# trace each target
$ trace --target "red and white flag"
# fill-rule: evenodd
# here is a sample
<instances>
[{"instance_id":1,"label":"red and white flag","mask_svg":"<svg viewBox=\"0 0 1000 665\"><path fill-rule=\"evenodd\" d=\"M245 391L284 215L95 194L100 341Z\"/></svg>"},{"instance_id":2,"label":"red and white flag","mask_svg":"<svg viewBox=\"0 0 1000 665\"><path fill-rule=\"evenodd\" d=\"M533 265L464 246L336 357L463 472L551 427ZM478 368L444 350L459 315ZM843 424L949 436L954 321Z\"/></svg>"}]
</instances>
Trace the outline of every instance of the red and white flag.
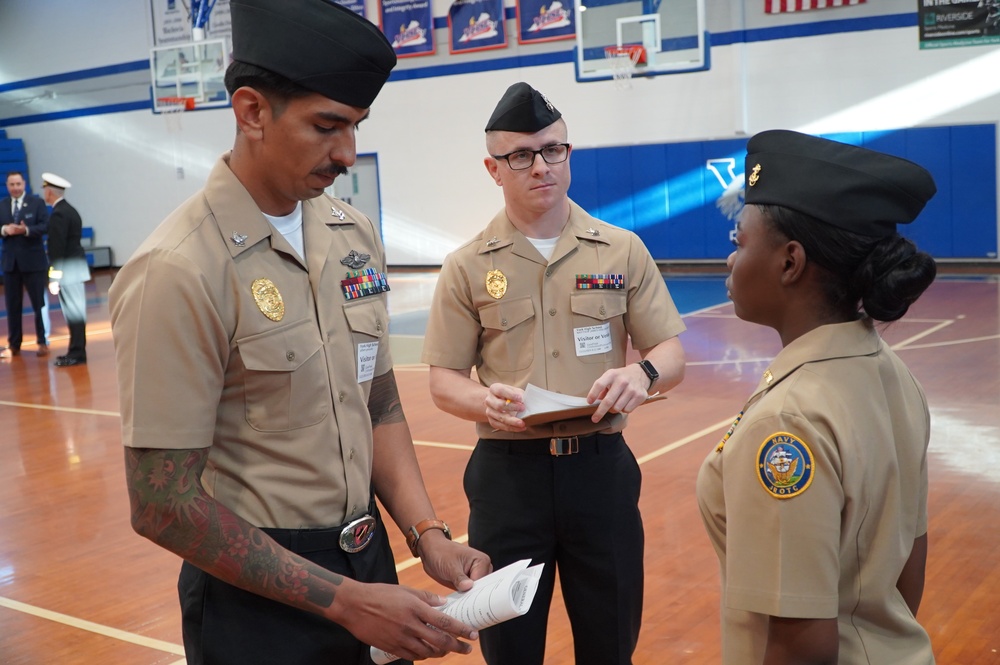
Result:
<instances>
[{"instance_id":1,"label":"red and white flag","mask_svg":"<svg viewBox=\"0 0 1000 665\"><path fill-rule=\"evenodd\" d=\"M794 12L835 7L864 4L867 0L765 0L765 13L779 13Z\"/></svg>"}]
</instances>

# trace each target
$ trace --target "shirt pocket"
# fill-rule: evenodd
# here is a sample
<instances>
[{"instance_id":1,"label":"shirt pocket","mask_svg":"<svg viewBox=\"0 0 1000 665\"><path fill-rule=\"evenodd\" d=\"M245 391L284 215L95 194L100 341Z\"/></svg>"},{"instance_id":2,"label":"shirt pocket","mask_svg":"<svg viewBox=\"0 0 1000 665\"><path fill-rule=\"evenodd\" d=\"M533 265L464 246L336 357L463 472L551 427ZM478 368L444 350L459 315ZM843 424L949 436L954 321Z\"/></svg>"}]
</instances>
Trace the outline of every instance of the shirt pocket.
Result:
<instances>
[{"instance_id":1,"label":"shirt pocket","mask_svg":"<svg viewBox=\"0 0 1000 665\"><path fill-rule=\"evenodd\" d=\"M582 362L587 363L605 363L614 362L619 357L624 358L626 341L624 317L628 309L625 290L605 290L601 289L571 294L572 330L573 341L575 345L576 329L608 323L612 344L611 348L608 352L576 357Z\"/></svg>"},{"instance_id":2,"label":"shirt pocket","mask_svg":"<svg viewBox=\"0 0 1000 665\"><path fill-rule=\"evenodd\" d=\"M362 361L362 344L384 344L383 338L388 332L389 317L384 297L369 297L344 304L344 314L352 334L351 363L356 381L363 386L366 401L368 396L369 383L381 372L388 371L389 367L379 367L379 362L386 363L384 359L388 357L385 353L379 354L378 346L373 347L369 346L364 355L374 351L374 359ZM338 362L338 372L349 369Z\"/></svg>"},{"instance_id":3,"label":"shirt pocket","mask_svg":"<svg viewBox=\"0 0 1000 665\"><path fill-rule=\"evenodd\" d=\"M287 431L315 425L324 419L331 410L329 399L330 392L324 356L320 351L323 345L311 320L303 320L277 329L238 340L237 344L245 369L244 381L246 420L255 430L267 432Z\"/></svg>"},{"instance_id":4,"label":"shirt pocket","mask_svg":"<svg viewBox=\"0 0 1000 665\"><path fill-rule=\"evenodd\" d=\"M518 371L530 367L534 354L534 308L530 295L515 299L487 304L478 310L483 331L482 342L482 363L496 371Z\"/></svg>"}]
</instances>

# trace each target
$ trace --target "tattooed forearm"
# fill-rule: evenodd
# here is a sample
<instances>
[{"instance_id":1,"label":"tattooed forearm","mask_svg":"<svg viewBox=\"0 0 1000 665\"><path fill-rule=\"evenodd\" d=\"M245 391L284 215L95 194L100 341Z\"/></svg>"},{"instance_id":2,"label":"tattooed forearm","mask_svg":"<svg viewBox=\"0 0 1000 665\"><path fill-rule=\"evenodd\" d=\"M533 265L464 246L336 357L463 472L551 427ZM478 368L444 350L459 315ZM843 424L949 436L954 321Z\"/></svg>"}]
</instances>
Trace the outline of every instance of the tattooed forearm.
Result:
<instances>
[{"instance_id":1,"label":"tattooed forearm","mask_svg":"<svg viewBox=\"0 0 1000 665\"><path fill-rule=\"evenodd\" d=\"M315 613L332 604L342 577L280 547L262 531L244 520L209 496L201 484L200 477L207 461L208 449L164 450L125 448L125 458L133 529L141 535L182 557L203 570L235 586Z\"/></svg>"},{"instance_id":2,"label":"tattooed forearm","mask_svg":"<svg viewBox=\"0 0 1000 665\"><path fill-rule=\"evenodd\" d=\"M401 422L405 420L393 371L390 371L373 379L369 397L368 406L373 428L383 424Z\"/></svg>"}]
</instances>

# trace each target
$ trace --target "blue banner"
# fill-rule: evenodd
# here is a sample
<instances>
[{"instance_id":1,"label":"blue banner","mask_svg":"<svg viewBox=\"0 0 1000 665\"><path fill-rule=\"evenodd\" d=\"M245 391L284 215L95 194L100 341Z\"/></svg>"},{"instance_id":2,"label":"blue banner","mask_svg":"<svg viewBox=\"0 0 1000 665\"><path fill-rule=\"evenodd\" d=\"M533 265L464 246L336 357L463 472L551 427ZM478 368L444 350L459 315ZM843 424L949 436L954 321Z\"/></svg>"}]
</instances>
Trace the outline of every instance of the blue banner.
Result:
<instances>
[{"instance_id":1,"label":"blue banner","mask_svg":"<svg viewBox=\"0 0 1000 665\"><path fill-rule=\"evenodd\" d=\"M357 14L363 17L366 17L366 9L364 0L336 0L337 3L353 11Z\"/></svg>"},{"instance_id":2,"label":"blue banner","mask_svg":"<svg viewBox=\"0 0 1000 665\"><path fill-rule=\"evenodd\" d=\"M397 56L401 58L434 54L435 50L432 10L430 0L380 0L381 29L391 43Z\"/></svg>"},{"instance_id":3,"label":"blue banner","mask_svg":"<svg viewBox=\"0 0 1000 665\"><path fill-rule=\"evenodd\" d=\"M503 0L456 0L449 9L448 21L451 53L461 53L506 47L505 14Z\"/></svg>"},{"instance_id":4,"label":"blue banner","mask_svg":"<svg viewBox=\"0 0 1000 665\"><path fill-rule=\"evenodd\" d=\"M575 28L573 0L552 0L551 4L546 5L546 0L517 0L518 43L534 43L574 38L575 34Z\"/></svg>"}]
</instances>

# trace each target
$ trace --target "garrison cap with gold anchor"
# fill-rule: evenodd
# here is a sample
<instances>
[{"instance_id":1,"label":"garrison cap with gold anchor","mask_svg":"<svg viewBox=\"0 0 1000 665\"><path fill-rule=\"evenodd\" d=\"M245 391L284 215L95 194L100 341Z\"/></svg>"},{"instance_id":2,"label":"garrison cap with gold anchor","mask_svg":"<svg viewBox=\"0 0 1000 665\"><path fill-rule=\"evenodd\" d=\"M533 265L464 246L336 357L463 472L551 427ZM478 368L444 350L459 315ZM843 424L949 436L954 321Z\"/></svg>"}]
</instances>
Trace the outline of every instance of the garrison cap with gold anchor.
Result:
<instances>
[{"instance_id":1,"label":"garrison cap with gold anchor","mask_svg":"<svg viewBox=\"0 0 1000 665\"><path fill-rule=\"evenodd\" d=\"M769 130L753 136L748 142L745 163L745 204L768 204L788 208L812 217L818 222L869 237L885 237L896 233L897 225L913 222L936 191L934 179L926 169L908 160L852 145L787 130ZM799 495L809 487L814 469L812 452L807 442L788 432L776 432L762 442L756 460L760 482L766 491L777 498L788 498ZM757 388L715 450L721 452L747 410L771 387L799 367L791 366L771 366L765 371Z\"/></svg>"}]
</instances>

